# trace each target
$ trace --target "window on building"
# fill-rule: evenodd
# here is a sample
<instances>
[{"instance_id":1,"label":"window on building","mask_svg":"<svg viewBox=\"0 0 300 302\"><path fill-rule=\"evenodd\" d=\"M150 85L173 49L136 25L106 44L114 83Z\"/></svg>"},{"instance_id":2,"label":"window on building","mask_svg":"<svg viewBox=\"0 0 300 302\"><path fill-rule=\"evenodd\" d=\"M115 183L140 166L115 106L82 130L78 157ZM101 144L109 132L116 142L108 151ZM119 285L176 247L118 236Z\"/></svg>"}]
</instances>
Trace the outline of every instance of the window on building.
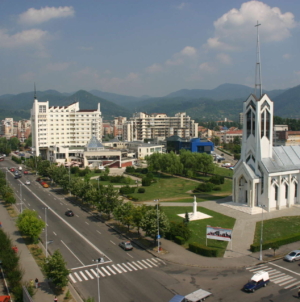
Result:
<instances>
[{"instance_id":1,"label":"window on building","mask_svg":"<svg viewBox=\"0 0 300 302\"><path fill-rule=\"evenodd\" d=\"M278 199L278 189L277 185L274 185L275 193L275 195L274 198L276 202Z\"/></svg>"},{"instance_id":2,"label":"window on building","mask_svg":"<svg viewBox=\"0 0 300 302\"><path fill-rule=\"evenodd\" d=\"M288 199L288 186L289 185L285 184L285 199Z\"/></svg>"},{"instance_id":3,"label":"window on building","mask_svg":"<svg viewBox=\"0 0 300 302\"><path fill-rule=\"evenodd\" d=\"M264 136L265 122L265 111L261 113L261 138Z\"/></svg>"},{"instance_id":4,"label":"window on building","mask_svg":"<svg viewBox=\"0 0 300 302\"><path fill-rule=\"evenodd\" d=\"M270 138L270 112L268 111L266 111L266 135L269 140Z\"/></svg>"},{"instance_id":5,"label":"window on building","mask_svg":"<svg viewBox=\"0 0 300 302\"><path fill-rule=\"evenodd\" d=\"M251 133L251 110L249 110L246 115L247 123L247 137L249 137Z\"/></svg>"},{"instance_id":6,"label":"window on building","mask_svg":"<svg viewBox=\"0 0 300 302\"><path fill-rule=\"evenodd\" d=\"M297 197L297 188L298 186L296 182L294 184L295 189L294 196L295 197Z\"/></svg>"},{"instance_id":7,"label":"window on building","mask_svg":"<svg viewBox=\"0 0 300 302\"><path fill-rule=\"evenodd\" d=\"M46 105L39 105L39 113L45 113L46 111Z\"/></svg>"}]
</instances>

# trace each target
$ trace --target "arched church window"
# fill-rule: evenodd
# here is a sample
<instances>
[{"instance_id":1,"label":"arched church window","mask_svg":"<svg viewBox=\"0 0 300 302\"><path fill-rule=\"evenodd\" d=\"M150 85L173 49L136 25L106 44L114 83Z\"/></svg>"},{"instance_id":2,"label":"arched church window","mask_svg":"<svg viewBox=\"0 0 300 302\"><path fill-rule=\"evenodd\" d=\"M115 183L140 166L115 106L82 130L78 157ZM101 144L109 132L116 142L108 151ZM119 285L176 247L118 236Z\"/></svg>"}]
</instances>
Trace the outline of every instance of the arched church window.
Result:
<instances>
[{"instance_id":1,"label":"arched church window","mask_svg":"<svg viewBox=\"0 0 300 302\"><path fill-rule=\"evenodd\" d=\"M270 112L268 111L266 111L266 135L269 140L270 138Z\"/></svg>"},{"instance_id":2,"label":"arched church window","mask_svg":"<svg viewBox=\"0 0 300 302\"><path fill-rule=\"evenodd\" d=\"M276 202L278 199L278 189L277 185L274 185L275 193L275 195L274 198Z\"/></svg>"},{"instance_id":3,"label":"arched church window","mask_svg":"<svg viewBox=\"0 0 300 302\"><path fill-rule=\"evenodd\" d=\"M285 184L285 199L289 198L288 197L288 184Z\"/></svg>"},{"instance_id":4,"label":"arched church window","mask_svg":"<svg viewBox=\"0 0 300 302\"><path fill-rule=\"evenodd\" d=\"M265 123L265 111L261 113L261 126L260 124L261 128L261 139L264 135Z\"/></svg>"},{"instance_id":5,"label":"arched church window","mask_svg":"<svg viewBox=\"0 0 300 302\"><path fill-rule=\"evenodd\" d=\"M247 138L250 136L251 132L251 110L249 110L246 115L247 123Z\"/></svg>"},{"instance_id":6,"label":"arched church window","mask_svg":"<svg viewBox=\"0 0 300 302\"><path fill-rule=\"evenodd\" d=\"M252 133L255 137L255 114L256 113L252 112Z\"/></svg>"},{"instance_id":7,"label":"arched church window","mask_svg":"<svg viewBox=\"0 0 300 302\"><path fill-rule=\"evenodd\" d=\"M295 188L294 197L297 197L297 189L298 185L295 181L294 186Z\"/></svg>"}]
</instances>

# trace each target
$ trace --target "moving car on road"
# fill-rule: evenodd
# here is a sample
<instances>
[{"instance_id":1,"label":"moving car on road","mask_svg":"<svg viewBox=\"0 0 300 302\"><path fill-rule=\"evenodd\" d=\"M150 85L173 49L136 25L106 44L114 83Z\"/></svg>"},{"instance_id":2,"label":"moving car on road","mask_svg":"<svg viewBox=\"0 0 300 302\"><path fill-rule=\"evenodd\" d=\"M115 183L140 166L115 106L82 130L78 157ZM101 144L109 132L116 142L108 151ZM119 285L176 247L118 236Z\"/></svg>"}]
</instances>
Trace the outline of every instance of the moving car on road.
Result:
<instances>
[{"instance_id":1,"label":"moving car on road","mask_svg":"<svg viewBox=\"0 0 300 302\"><path fill-rule=\"evenodd\" d=\"M125 251L130 250L134 249L133 248L133 247L130 241L125 241L127 242L121 242L120 241L119 246L125 250Z\"/></svg>"},{"instance_id":2,"label":"moving car on road","mask_svg":"<svg viewBox=\"0 0 300 302\"><path fill-rule=\"evenodd\" d=\"M30 180L26 180L25 183L26 185L30 185L30 183L31 185Z\"/></svg>"},{"instance_id":3,"label":"moving car on road","mask_svg":"<svg viewBox=\"0 0 300 302\"><path fill-rule=\"evenodd\" d=\"M69 210L65 212L65 215L69 217L73 217L74 215L73 211L71 210Z\"/></svg>"},{"instance_id":4,"label":"moving car on road","mask_svg":"<svg viewBox=\"0 0 300 302\"><path fill-rule=\"evenodd\" d=\"M253 275L250 281L243 287L244 291L254 293L255 291L256 290L262 287L266 287L267 285L270 281L268 272L264 271L259 271Z\"/></svg>"},{"instance_id":5,"label":"moving car on road","mask_svg":"<svg viewBox=\"0 0 300 302\"><path fill-rule=\"evenodd\" d=\"M292 251L284 257L284 260L291 262L293 262L297 260L300 260L300 250L294 250Z\"/></svg>"},{"instance_id":6,"label":"moving car on road","mask_svg":"<svg viewBox=\"0 0 300 302\"><path fill-rule=\"evenodd\" d=\"M29 173L28 170L24 170L24 174L27 175Z\"/></svg>"},{"instance_id":7,"label":"moving car on road","mask_svg":"<svg viewBox=\"0 0 300 302\"><path fill-rule=\"evenodd\" d=\"M202 289L199 289L185 296L177 295L172 298L169 302L194 302L203 301L213 293L211 293Z\"/></svg>"}]
</instances>

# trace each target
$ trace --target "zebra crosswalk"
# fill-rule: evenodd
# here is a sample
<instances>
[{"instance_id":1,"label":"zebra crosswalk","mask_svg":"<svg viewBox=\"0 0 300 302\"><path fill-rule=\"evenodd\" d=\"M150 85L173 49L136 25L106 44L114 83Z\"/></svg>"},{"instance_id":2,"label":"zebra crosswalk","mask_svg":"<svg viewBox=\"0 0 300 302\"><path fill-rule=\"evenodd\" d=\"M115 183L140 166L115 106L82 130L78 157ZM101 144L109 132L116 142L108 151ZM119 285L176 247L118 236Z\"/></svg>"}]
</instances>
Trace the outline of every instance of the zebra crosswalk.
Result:
<instances>
[{"instance_id":1,"label":"zebra crosswalk","mask_svg":"<svg viewBox=\"0 0 300 302\"><path fill-rule=\"evenodd\" d=\"M124 263L114 264L111 263L108 265L103 264L98 266L98 275L97 272L97 267L93 266L93 268L89 267L83 268L81 270L75 271L69 274L69 277L73 283L81 282L91 280L97 278L99 273L99 277L107 277L119 274L127 273L146 269L158 267L166 264L164 261L158 258L151 258L149 259L137 260Z\"/></svg>"},{"instance_id":2,"label":"zebra crosswalk","mask_svg":"<svg viewBox=\"0 0 300 302\"><path fill-rule=\"evenodd\" d=\"M284 289L292 289L300 285L300 280L296 278L279 270L264 264L260 265L246 268L246 269L254 274L255 273L262 270L268 272L270 277L270 281L280 286L284 287Z\"/></svg>"}]
</instances>

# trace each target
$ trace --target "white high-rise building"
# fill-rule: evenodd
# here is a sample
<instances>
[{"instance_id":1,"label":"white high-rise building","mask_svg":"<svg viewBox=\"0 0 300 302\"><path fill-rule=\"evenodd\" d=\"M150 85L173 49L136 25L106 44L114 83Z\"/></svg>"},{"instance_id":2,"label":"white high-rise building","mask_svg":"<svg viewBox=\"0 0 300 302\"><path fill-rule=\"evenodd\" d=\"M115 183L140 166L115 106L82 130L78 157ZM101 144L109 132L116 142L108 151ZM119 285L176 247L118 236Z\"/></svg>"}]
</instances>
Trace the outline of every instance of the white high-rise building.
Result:
<instances>
[{"instance_id":1,"label":"white high-rise building","mask_svg":"<svg viewBox=\"0 0 300 302\"><path fill-rule=\"evenodd\" d=\"M49 102L39 102L35 96L31 115L32 137L32 145L34 153L37 156L41 155L45 158L49 157L47 154L50 147L84 147L94 135L100 142L102 138L102 117L100 109L100 103L98 103L98 109L80 110L79 106L79 102L75 102L67 106L55 106L49 107Z\"/></svg>"},{"instance_id":2,"label":"white high-rise building","mask_svg":"<svg viewBox=\"0 0 300 302\"><path fill-rule=\"evenodd\" d=\"M176 114L172 117L168 117L165 113L158 113L148 114L141 112L133 114L134 115L128 121L124 123L123 128L123 140L130 141L142 141L145 139L150 139L159 138L164 139L171 136L176 135L182 138L194 138L198 137L198 123L195 123L185 112L181 112Z\"/></svg>"}]
</instances>

